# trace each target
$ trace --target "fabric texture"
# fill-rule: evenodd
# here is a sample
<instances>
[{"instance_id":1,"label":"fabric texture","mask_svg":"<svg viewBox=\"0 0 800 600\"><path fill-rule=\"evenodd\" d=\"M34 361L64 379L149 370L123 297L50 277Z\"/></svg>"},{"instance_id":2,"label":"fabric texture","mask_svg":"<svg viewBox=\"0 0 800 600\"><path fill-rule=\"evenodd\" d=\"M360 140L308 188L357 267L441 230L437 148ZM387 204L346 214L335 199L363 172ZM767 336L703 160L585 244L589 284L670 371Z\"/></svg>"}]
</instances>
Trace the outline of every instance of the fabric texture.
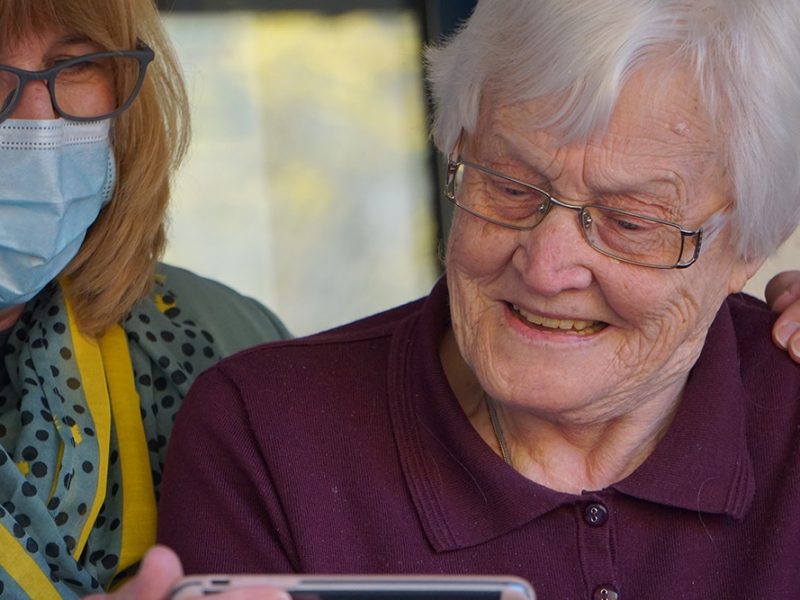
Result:
<instances>
[{"instance_id":1,"label":"fabric texture","mask_svg":"<svg viewBox=\"0 0 800 600\"><path fill-rule=\"evenodd\" d=\"M76 328L60 286L53 285L31 302L6 341L0 379L0 547L0 598L72 597L105 588L135 565L155 538L155 509L165 457L166 443L182 400L196 376L224 356L260 342L289 336L279 320L260 304L221 285L176 268L161 265L151 297L135 306L123 323L97 340L84 337Z\"/></svg>"},{"instance_id":2,"label":"fabric texture","mask_svg":"<svg viewBox=\"0 0 800 600\"><path fill-rule=\"evenodd\" d=\"M656 600L666 599L796 598L800 587L800 521L795 517L800 500L800 368L770 342L772 315L762 303L744 295L728 297L716 317L672 425L650 457L627 478L605 489L567 495L541 486L516 473L477 435L450 388L438 358L439 341L449 325L446 283L441 281L428 298L323 334L248 350L215 366L198 379L178 417L168 453L159 524L159 540L177 549L188 572L421 573L515 574L531 581L541 600L571 600L607 597ZM231 408L222 415L213 410L221 401Z\"/></svg>"}]
</instances>

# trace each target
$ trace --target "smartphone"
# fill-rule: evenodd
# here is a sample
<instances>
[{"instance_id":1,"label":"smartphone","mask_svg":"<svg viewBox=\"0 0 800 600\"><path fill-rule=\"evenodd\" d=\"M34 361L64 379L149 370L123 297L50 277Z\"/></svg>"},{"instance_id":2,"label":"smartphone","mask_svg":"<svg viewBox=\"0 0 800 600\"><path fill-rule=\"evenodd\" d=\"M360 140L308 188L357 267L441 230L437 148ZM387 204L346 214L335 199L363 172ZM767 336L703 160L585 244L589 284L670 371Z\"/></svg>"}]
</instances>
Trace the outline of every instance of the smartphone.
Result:
<instances>
[{"instance_id":1,"label":"smartphone","mask_svg":"<svg viewBox=\"0 0 800 600\"><path fill-rule=\"evenodd\" d=\"M170 600L188 600L221 593L231 589L262 586L276 587L287 591L294 600L525 600L535 600L535 594L530 584L521 578L510 576L422 575L245 575L237 576L215 575L186 576L173 589Z\"/></svg>"}]
</instances>

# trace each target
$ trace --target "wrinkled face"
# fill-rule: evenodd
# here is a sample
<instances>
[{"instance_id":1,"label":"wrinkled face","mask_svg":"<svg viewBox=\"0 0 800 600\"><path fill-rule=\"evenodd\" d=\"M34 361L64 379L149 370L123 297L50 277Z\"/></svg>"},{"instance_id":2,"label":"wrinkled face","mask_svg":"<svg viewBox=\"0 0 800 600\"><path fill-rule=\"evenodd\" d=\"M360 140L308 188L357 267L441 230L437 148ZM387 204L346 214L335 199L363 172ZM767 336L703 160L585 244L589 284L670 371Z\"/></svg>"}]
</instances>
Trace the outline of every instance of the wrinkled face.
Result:
<instances>
[{"instance_id":1,"label":"wrinkled face","mask_svg":"<svg viewBox=\"0 0 800 600\"><path fill-rule=\"evenodd\" d=\"M454 334L462 356L486 392L501 401L556 418L596 420L627 413L650 398L667 395L676 398L704 342L705 334L726 294L742 288L752 267L737 258L731 247L727 227L703 249L697 262L687 269L661 270L623 263L593 250L582 237L575 211L556 207L532 231L516 231L488 223L459 209L455 212L446 259ZM562 144L558 133L531 126L541 101L502 106L485 97L477 130L462 140L461 157L542 187L557 197L577 204L608 204L679 223L686 229L695 229L730 202L726 175L720 164L711 127L691 91L694 87L687 78L652 70L639 73L624 88L608 130L581 142Z\"/></svg>"}]
</instances>

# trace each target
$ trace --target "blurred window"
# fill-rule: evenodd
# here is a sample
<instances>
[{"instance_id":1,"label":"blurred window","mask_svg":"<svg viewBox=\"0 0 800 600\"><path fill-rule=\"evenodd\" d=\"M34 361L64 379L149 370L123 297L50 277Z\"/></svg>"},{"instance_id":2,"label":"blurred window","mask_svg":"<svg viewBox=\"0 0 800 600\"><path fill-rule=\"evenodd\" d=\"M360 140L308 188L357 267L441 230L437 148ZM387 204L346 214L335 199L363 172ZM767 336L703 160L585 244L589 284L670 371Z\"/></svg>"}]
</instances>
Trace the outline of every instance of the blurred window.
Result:
<instances>
[{"instance_id":1,"label":"blurred window","mask_svg":"<svg viewBox=\"0 0 800 600\"><path fill-rule=\"evenodd\" d=\"M320 10L297 10L315 3L291 2L267 3L287 10L253 8L254 2L228 2L229 10L207 10L214 2L170 2L163 13L187 78L193 114L193 142L188 159L177 177L166 260L221 281L275 309L294 334L308 333L346 322L426 294L438 274L436 200L427 134L421 58L423 32L417 11L398 2L352 2L346 3L318 2Z\"/></svg>"}]
</instances>

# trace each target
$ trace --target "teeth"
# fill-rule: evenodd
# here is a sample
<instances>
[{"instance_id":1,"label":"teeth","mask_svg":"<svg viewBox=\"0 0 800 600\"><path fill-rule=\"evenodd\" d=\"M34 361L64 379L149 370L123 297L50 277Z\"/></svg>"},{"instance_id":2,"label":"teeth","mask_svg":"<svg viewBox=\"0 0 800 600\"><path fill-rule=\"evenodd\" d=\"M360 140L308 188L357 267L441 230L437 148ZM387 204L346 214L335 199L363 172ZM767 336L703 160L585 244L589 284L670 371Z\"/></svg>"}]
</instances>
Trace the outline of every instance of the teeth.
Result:
<instances>
[{"instance_id":1,"label":"teeth","mask_svg":"<svg viewBox=\"0 0 800 600\"><path fill-rule=\"evenodd\" d=\"M604 328L606 324L599 321L592 321L565 319L562 320L545 317L525 311L516 305L512 305L514 310L526 320L531 323L551 329L568 330L572 330L581 335L586 335L594 333Z\"/></svg>"}]
</instances>

